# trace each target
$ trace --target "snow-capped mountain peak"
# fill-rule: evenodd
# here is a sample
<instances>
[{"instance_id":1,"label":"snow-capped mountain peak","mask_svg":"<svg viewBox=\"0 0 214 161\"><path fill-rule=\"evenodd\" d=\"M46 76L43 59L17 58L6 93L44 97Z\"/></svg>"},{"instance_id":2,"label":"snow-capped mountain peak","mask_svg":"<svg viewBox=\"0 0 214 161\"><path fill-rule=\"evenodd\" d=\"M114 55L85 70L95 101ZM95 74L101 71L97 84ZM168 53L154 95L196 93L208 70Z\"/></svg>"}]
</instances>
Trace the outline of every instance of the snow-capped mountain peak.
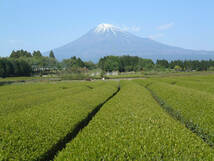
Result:
<instances>
[{"instance_id":1,"label":"snow-capped mountain peak","mask_svg":"<svg viewBox=\"0 0 214 161\"><path fill-rule=\"evenodd\" d=\"M106 24L102 23L104 24L99 24L95 29L94 31L97 33L112 32L114 33L118 31L121 31L120 28L110 24Z\"/></svg>"},{"instance_id":2,"label":"snow-capped mountain peak","mask_svg":"<svg viewBox=\"0 0 214 161\"><path fill-rule=\"evenodd\" d=\"M85 60L89 60L98 61L101 57L109 55L126 55L139 56L145 58L149 58L154 60L161 59L166 59L170 60L183 59L183 60L188 59L214 59L214 51L209 52L205 51L198 51L180 48L163 44L150 39L146 38L139 37L120 28L110 24L101 24L96 27L90 30L85 34L78 39L65 45L55 49L53 49L56 57L60 60L73 56L77 56ZM49 53L47 51L47 56Z\"/></svg>"}]
</instances>

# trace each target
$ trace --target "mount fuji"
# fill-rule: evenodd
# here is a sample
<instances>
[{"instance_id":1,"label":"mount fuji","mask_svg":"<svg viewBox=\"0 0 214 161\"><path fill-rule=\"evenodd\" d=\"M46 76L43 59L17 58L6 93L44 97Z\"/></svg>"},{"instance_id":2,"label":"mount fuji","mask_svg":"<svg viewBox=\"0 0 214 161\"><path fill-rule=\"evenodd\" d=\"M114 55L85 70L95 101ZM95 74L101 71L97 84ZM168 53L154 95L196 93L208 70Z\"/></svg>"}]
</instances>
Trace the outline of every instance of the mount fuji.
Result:
<instances>
[{"instance_id":1,"label":"mount fuji","mask_svg":"<svg viewBox=\"0 0 214 161\"><path fill-rule=\"evenodd\" d=\"M160 59L165 59L169 60L182 59L180 60L189 59L214 59L214 51L202 51L185 49L177 47L169 46L147 38L142 38L128 32L122 30L118 27L108 24L100 24L95 28L91 30L80 38L61 47L53 49L55 55L58 60L60 60L74 56L80 57L84 60L98 61L101 57L109 55L115 55L119 56L122 55L126 55L137 56L145 58L149 58L153 60Z\"/></svg>"}]
</instances>

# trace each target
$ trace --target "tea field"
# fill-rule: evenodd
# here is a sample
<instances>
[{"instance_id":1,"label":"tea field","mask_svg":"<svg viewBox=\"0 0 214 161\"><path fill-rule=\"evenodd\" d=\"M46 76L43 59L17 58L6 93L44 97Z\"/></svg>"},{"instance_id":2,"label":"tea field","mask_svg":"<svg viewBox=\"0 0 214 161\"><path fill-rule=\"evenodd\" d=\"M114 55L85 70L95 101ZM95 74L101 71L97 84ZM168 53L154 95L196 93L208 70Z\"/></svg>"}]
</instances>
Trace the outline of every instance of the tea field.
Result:
<instances>
[{"instance_id":1,"label":"tea field","mask_svg":"<svg viewBox=\"0 0 214 161\"><path fill-rule=\"evenodd\" d=\"M0 86L0 161L33 161L37 160L76 161L88 161L103 160L107 161L130 160L163 160L165 161L170 160L193 161L197 160L206 161L214 161L214 75L198 75L194 76L182 76L160 77L129 80L85 81L50 82L20 83Z\"/></svg>"}]
</instances>

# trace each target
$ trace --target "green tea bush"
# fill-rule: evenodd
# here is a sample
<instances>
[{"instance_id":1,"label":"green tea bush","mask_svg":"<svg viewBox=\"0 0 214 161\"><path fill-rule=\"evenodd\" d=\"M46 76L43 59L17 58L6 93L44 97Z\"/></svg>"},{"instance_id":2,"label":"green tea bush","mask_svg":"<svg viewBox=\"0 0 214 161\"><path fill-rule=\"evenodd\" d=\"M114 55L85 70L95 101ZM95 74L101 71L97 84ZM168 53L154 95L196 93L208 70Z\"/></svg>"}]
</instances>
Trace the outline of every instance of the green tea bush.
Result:
<instances>
[{"instance_id":1,"label":"green tea bush","mask_svg":"<svg viewBox=\"0 0 214 161\"><path fill-rule=\"evenodd\" d=\"M183 160L187 161L192 160L212 160L214 157L213 149L211 148L198 137L180 123L169 116L156 102L148 91L143 87L132 81L123 81L121 84L121 89L119 93L104 105L94 118L77 136L74 140L67 144L66 148L57 155L55 159L57 161L74 161L85 160L90 161L103 160L107 161L142 160Z\"/></svg>"},{"instance_id":2,"label":"green tea bush","mask_svg":"<svg viewBox=\"0 0 214 161\"><path fill-rule=\"evenodd\" d=\"M179 86L167 84L168 83L153 82L153 83L148 86L148 87L159 100L162 104L163 106L168 112L171 111L171 114L182 122L190 129L199 136L206 142L213 147L214 143L214 121L213 117L214 109L214 95L210 93Z\"/></svg>"},{"instance_id":3,"label":"green tea bush","mask_svg":"<svg viewBox=\"0 0 214 161\"><path fill-rule=\"evenodd\" d=\"M70 94L69 92L61 93L62 94L59 99L56 99L43 104L36 105L19 111L9 113L3 116L0 116L1 123L0 124L0 156L1 160L19 160L26 161L48 159L49 155L51 149L56 149L60 142L70 133L74 130L78 123L85 119L89 113L95 109L99 104L103 102L108 98L115 92L117 91L118 82L100 82L90 83L88 82L84 85L89 85L93 87L93 89L86 88L88 89L81 92L73 94L71 89Z\"/></svg>"},{"instance_id":4,"label":"green tea bush","mask_svg":"<svg viewBox=\"0 0 214 161\"><path fill-rule=\"evenodd\" d=\"M50 101L54 101L57 99L62 99L62 97L68 97L72 94L73 95L80 92L88 90L87 86L82 83L60 83L56 84L44 83L34 83L36 84L30 86L28 85L22 85L21 84L22 88L20 92L15 92L15 90L20 88L14 88L10 91L9 86L5 86L5 88L0 90L2 90L0 94L0 102L1 100L0 109L0 116L3 116L12 112L20 111L24 109L33 107L36 105L44 104L46 103L50 103ZM16 86L12 86L15 87L20 87L20 85ZM9 90L11 93L8 94ZM38 89L36 88L39 87ZM2 91L4 90L5 92Z\"/></svg>"}]
</instances>

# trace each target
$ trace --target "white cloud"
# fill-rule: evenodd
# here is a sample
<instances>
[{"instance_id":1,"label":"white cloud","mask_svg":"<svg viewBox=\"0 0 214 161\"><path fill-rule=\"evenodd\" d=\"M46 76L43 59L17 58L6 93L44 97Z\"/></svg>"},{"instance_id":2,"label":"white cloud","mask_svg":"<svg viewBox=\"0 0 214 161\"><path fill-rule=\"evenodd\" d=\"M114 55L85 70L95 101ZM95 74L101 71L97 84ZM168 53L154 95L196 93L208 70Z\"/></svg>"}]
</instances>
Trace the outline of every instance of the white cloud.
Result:
<instances>
[{"instance_id":1,"label":"white cloud","mask_svg":"<svg viewBox=\"0 0 214 161\"><path fill-rule=\"evenodd\" d=\"M154 40L165 36L164 35L163 33L157 33L159 34L151 35L147 38L153 39Z\"/></svg>"},{"instance_id":2,"label":"white cloud","mask_svg":"<svg viewBox=\"0 0 214 161\"><path fill-rule=\"evenodd\" d=\"M173 27L174 26L174 22L172 22L170 23L161 25L156 28L159 30L167 30Z\"/></svg>"}]
</instances>

